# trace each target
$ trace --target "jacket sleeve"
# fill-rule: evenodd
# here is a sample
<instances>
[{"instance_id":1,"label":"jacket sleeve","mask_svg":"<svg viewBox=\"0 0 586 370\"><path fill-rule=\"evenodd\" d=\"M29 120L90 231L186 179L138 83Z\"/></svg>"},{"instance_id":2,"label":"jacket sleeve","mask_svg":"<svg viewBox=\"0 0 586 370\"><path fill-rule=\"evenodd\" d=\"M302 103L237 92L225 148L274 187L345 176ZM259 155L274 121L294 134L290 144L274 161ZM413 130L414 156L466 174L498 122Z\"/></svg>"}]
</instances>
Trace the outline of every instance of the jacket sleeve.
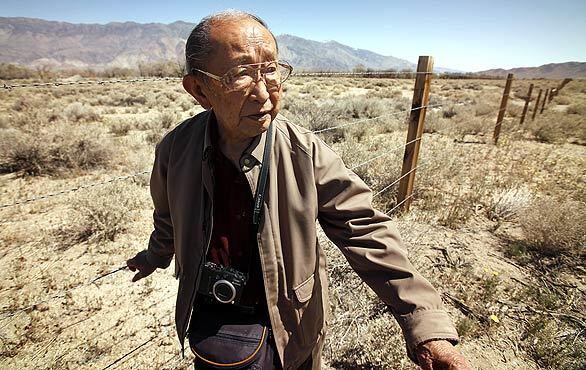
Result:
<instances>
[{"instance_id":1,"label":"jacket sleeve","mask_svg":"<svg viewBox=\"0 0 586 370\"><path fill-rule=\"evenodd\" d=\"M351 266L361 278L388 306L401 327L406 341L408 356L417 363L414 349L418 344L433 339L446 339L455 344L458 340L458 335L451 320L443 308L440 296L427 280L418 273L408 259L406 250L396 228L388 215L372 208L372 192L358 176L346 167L340 158L324 143L316 137L313 146L314 173L318 195L318 220L329 239L340 249Z\"/></svg>"},{"instance_id":2,"label":"jacket sleeve","mask_svg":"<svg viewBox=\"0 0 586 370\"><path fill-rule=\"evenodd\" d=\"M171 219L167 194L167 174L169 158L169 134L157 146L155 150L155 160L150 180L150 189L154 207L153 217L154 225L154 229L151 234L146 256L148 263L159 268L164 268L168 267L174 254L174 249L173 226Z\"/></svg>"}]
</instances>

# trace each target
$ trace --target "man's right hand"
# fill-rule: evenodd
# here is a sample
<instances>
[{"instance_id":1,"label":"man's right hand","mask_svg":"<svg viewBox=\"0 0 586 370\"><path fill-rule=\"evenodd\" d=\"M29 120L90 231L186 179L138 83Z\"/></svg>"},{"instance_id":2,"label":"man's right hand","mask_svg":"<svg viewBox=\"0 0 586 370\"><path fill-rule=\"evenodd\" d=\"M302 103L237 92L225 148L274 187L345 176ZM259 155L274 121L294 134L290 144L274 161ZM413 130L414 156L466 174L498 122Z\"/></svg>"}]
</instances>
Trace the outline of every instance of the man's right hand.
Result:
<instances>
[{"instance_id":1,"label":"man's right hand","mask_svg":"<svg viewBox=\"0 0 586 370\"><path fill-rule=\"evenodd\" d=\"M142 250L144 251L139 252L136 256L128 260L127 261L127 265L131 271L138 271L132 279L132 282L135 282L143 278L148 276L153 273L157 268L148 263L146 256L146 250Z\"/></svg>"}]
</instances>

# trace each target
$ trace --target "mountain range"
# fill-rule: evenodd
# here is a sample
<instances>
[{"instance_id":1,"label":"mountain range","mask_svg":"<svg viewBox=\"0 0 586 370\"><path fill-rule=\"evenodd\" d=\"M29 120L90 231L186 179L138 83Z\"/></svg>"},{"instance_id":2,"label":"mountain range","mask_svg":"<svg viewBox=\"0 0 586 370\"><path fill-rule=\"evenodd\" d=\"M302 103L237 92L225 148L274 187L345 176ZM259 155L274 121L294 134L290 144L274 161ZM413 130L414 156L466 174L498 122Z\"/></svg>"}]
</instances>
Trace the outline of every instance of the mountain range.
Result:
<instances>
[{"instance_id":1,"label":"mountain range","mask_svg":"<svg viewBox=\"0 0 586 370\"><path fill-rule=\"evenodd\" d=\"M101 69L113 67L134 68L140 63L150 63L171 60L184 61L184 50L187 37L196 24L180 21L169 24L154 23L142 24L131 22L114 22L106 24L76 24L31 18L16 18L0 17L0 62L20 64L31 67L47 66L55 69L74 68L84 68ZM356 68L369 68L375 70L415 70L416 64L412 62L391 56L385 56L366 50L358 49L333 41L324 42L314 41L290 35L278 35L277 39L279 44L279 57L290 62L297 71L350 71ZM586 77L586 63L574 62L543 66L538 68L525 68L519 71L519 76L552 78L569 77ZM507 70L491 70L478 73L489 75L506 75ZM446 68L436 67L435 72L457 72Z\"/></svg>"},{"instance_id":2,"label":"mountain range","mask_svg":"<svg viewBox=\"0 0 586 370\"><path fill-rule=\"evenodd\" d=\"M477 73L487 76L504 78L509 73L513 73L516 78L537 78L560 79L568 77L571 78L586 78L586 63L582 62L568 62L564 63L555 63L547 64L537 67L526 67L507 69L491 69Z\"/></svg>"}]
</instances>

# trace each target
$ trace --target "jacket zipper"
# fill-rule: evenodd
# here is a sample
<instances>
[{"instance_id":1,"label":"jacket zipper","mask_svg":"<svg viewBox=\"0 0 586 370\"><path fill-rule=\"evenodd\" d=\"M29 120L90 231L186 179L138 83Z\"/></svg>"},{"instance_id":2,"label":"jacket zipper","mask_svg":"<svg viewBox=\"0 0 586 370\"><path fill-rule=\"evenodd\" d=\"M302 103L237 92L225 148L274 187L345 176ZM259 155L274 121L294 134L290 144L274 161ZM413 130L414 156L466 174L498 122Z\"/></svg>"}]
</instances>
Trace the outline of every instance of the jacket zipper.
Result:
<instances>
[{"instance_id":1,"label":"jacket zipper","mask_svg":"<svg viewBox=\"0 0 586 370\"><path fill-rule=\"evenodd\" d=\"M211 214L209 218L209 223L204 223L203 227L204 231L204 238L206 247L205 251L200 260L199 268L197 274L195 284L190 299L190 309L187 321L183 328L183 336L181 339L182 357L185 358L184 350L185 348L184 342L187 335L187 331L189 327L192 317L194 306L195 296L196 296L201 276L204 263L211 244L211 232L213 224L213 204L214 203L210 204Z\"/></svg>"},{"instance_id":2,"label":"jacket zipper","mask_svg":"<svg viewBox=\"0 0 586 370\"><path fill-rule=\"evenodd\" d=\"M207 239L205 252L202 256L199 267L193 291L191 295L190 302L190 309L188 317L186 324L183 328L183 337L181 341L182 352L183 358L185 357L184 352L184 345L185 339L187 335L187 330L191 321L194 307L194 302L197 292L199 284L201 278L202 270L211 242L211 238L206 237L211 233L208 233L209 226L205 226L205 238ZM211 217L210 219L210 224L213 222Z\"/></svg>"}]
</instances>

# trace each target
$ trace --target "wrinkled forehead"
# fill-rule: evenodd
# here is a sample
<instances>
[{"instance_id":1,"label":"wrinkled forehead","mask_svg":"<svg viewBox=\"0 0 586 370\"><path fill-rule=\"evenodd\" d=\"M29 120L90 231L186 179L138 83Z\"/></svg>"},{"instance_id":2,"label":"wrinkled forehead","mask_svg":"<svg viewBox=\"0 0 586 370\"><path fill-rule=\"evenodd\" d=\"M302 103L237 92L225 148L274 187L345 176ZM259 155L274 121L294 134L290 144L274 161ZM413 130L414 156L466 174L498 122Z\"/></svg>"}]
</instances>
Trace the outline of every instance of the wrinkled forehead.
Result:
<instances>
[{"instance_id":1,"label":"wrinkled forehead","mask_svg":"<svg viewBox=\"0 0 586 370\"><path fill-rule=\"evenodd\" d=\"M210 31L212 46L212 60L217 59L228 59L232 62L238 64L256 63L276 59L277 57L276 43L269 31L259 23L253 20L241 20L225 22L214 25Z\"/></svg>"}]
</instances>

